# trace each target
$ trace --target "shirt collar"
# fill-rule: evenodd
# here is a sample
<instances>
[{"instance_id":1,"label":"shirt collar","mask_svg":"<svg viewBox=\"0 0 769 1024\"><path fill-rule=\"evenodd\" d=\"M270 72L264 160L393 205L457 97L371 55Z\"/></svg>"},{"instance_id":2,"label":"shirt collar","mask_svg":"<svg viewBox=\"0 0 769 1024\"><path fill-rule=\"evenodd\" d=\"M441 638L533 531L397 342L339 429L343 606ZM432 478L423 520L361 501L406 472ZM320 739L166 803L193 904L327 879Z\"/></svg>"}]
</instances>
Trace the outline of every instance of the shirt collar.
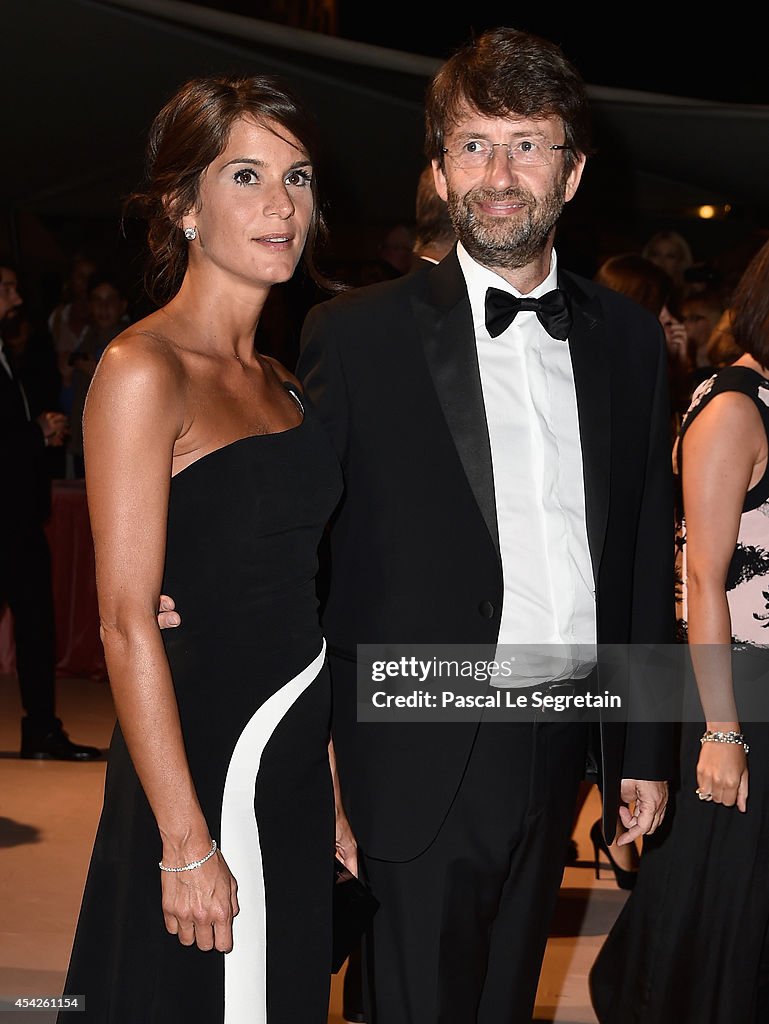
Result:
<instances>
[{"instance_id":1,"label":"shirt collar","mask_svg":"<svg viewBox=\"0 0 769 1024\"><path fill-rule=\"evenodd\" d=\"M519 297L523 294L496 273L482 266L467 253L460 241L457 245L457 253L460 265L464 275L472 311L473 320L477 336L479 326L485 331L485 300L486 292L489 287L499 288ZM557 287L557 257L554 247L551 252L550 270L544 280L526 295L538 298Z\"/></svg>"}]
</instances>

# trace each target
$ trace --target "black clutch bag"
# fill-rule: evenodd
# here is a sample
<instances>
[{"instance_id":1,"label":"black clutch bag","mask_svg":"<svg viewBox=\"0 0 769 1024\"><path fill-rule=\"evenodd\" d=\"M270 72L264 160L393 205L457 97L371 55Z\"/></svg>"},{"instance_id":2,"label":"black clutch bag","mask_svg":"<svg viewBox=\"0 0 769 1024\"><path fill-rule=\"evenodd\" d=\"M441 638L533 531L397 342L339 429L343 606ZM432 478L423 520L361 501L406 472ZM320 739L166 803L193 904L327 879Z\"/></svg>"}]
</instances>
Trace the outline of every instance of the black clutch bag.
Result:
<instances>
[{"instance_id":1,"label":"black clutch bag","mask_svg":"<svg viewBox=\"0 0 769 1024\"><path fill-rule=\"evenodd\" d=\"M365 883L352 874L339 859L334 858L333 925L332 973L337 974L353 950L359 943L379 906L379 902Z\"/></svg>"}]
</instances>

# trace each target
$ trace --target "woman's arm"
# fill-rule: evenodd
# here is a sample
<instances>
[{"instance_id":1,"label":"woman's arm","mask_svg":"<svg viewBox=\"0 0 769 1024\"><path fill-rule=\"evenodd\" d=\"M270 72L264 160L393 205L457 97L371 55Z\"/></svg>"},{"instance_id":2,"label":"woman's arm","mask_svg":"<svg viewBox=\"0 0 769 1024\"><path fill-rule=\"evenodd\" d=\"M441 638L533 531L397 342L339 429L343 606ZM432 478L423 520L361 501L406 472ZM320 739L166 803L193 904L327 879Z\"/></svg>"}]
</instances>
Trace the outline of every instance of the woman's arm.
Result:
<instances>
[{"instance_id":1,"label":"woman's arm","mask_svg":"<svg viewBox=\"0 0 769 1024\"><path fill-rule=\"evenodd\" d=\"M731 623L726 593L726 576L735 548L745 496L765 447L764 432L760 417L749 397L730 391L714 398L699 414L683 438L683 503L686 525L688 633L690 652L708 730L741 732L734 696L731 665ZM745 811L748 792L748 773L745 749L739 744L703 742L697 770L697 784L701 793L712 794L713 801Z\"/></svg>"},{"instance_id":2,"label":"woman's arm","mask_svg":"<svg viewBox=\"0 0 769 1024\"><path fill-rule=\"evenodd\" d=\"M162 864L178 868L204 857L212 847L212 838L199 804L187 762L173 684L156 617L165 553L166 524L174 442L184 428L183 379L179 365L162 345L145 335L122 335L106 350L89 390L84 416L84 442L88 503L94 542L101 633L117 716L135 768L157 822L162 842ZM232 946L231 923L237 908L235 883L219 853L197 869L176 873L161 872L165 927L184 944L227 951ZM156 857L155 849L147 849L146 857Z\"/></svg>"}]
</instances>

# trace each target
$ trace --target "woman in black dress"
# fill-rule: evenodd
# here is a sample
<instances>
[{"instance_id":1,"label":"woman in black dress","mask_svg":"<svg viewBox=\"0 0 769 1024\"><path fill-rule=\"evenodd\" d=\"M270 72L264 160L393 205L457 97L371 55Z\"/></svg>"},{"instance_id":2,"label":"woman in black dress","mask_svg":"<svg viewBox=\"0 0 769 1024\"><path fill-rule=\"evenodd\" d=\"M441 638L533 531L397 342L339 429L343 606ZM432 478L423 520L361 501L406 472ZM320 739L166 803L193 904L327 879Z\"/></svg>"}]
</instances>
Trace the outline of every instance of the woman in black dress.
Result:
<instances>
[{"instance_id":1,"label":"woman in black dress","mask_svg":"<svg viewBox=\"0 0 769 1024\"><path fill-rule=\"evenodd\" d=\"M157 116L150 135L147 188L139 195L148 216L155 292L163 297L158 309L119 335L107 348L94 375L84 414L86 482L94 538L101 628L118 721L110 751L104 801L64 992L86 997L86 1022L325 1024L328 1010L334 848L355 871L355 846L341 808L334 800L333 753L329 740L329 684L315 588L318 543L341 492L341 474L329 441L289 371L254 349L255 328L272 286L290 280L301 259L317 281L311 252L322 223L314 174L312 123L293 96L273 77L200 78L184 85ZM184 611L184 624L161 635L156 616L160 591L173 595Z\"/></svg>"},{"instance_id":2,"label":"woman in black dress","mask_svg":"<svg viewBox=\"0 0 769 1024\"><path fill-rule=\"evenodd\" d=\"M682 425L675 456L682 487L682 594L680 622L691 659L701 720L687 713L683 721L679 783L664 825L645 842L638 880L596 960L590 979L594 1007L601 1024L763 1024L769 1017L769 601L769 246L767 242L749 264L733 297L733 332L744 354L698 386Z\"/></svg>"}]
</instances>

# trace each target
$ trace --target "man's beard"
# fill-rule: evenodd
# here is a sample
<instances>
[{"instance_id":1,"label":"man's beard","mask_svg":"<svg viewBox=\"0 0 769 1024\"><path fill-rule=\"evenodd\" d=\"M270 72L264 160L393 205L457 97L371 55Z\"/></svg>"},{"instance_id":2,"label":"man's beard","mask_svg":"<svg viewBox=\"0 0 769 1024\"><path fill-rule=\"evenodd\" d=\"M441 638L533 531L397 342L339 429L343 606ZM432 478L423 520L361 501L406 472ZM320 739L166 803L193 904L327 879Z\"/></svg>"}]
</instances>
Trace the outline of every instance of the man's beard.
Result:
<instances>
[{"instance_id":1,"label":"man's beard","mask_svg":"<svg viewBox=\"0 0 769 1024\"><path fill-rule=\"evenodd\" d=\"M462 195L447 187L447 205L457 235L470 256L483 266L490 268L516 269L527 265L541 255L565 205L565 181L561 178L555 182L551 191L538 199L530 192L522 188L513 188L500 192L479 188ZM504 202L511 199L524 203L526 208L510 217L492 217L479 214L473 203L480 201Z\"/></svg>"}]
</instances>

